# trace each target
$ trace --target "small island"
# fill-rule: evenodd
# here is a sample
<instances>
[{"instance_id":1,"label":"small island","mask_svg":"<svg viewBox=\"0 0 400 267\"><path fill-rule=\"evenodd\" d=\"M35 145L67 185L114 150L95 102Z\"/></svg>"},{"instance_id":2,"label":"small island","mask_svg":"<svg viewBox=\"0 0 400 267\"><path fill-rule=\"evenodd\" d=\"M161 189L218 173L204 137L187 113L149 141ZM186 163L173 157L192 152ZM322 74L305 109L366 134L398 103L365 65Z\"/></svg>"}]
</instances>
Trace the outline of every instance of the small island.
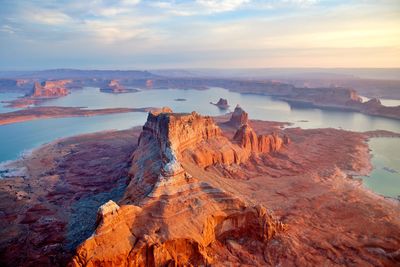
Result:
<instances>
[{"instance_id":1,"label":"small island","mask_svg":"<svg viewBox=\"0 0 400 267\"><path fill-rule=\"evenodd\" d=\"M137 92L140 90L134 89L129 89L122 85L120 83L118 80L110 80L105 87L101 88L100 89L101 92L108 93L112 93L116 94L133 92Z\"/></svg>"},{"instance_id":2,"label":"small island","mask_svg":"<svg viewBox=\"0 0 400 267\"><path fill-rule=\"evenodd\" d=\"M24 108L29 106L33 106L41 103L46 100L51 99L62 97L67 95L71 92L66 88L67 84L72 82L72 80L53 80L51 81L45 81L41 83L37 82L34 83L33 87L29 93L24 96L11 101L4 101L4 103L8 103L7 107L18 108Z\"/></svg>"},{"instance_id":3,"label":"small island","mask_svg":"<svg viewBox=\"0 0 400 267\"><path fill-rule=\"evenodd\" d=\"M209 102L211 103L209 104L212 104L220 108L221 109L228 109L229 107L229 105L227 99L220 98L218 102L216 103Z\"/></svg>"}]
</instances>

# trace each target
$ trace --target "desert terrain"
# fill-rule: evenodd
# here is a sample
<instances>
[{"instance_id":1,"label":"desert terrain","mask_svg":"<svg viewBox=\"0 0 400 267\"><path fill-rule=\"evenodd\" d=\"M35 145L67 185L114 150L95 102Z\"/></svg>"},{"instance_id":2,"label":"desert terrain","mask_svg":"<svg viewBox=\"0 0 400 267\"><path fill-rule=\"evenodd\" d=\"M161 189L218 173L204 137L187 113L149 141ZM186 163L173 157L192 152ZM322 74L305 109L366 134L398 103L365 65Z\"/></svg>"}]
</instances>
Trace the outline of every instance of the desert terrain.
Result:
<instances>
[{"instance_id":1,"label":"desert terrain","mask_svg":"<svg viewBox=\"0 0 400 267\"><path fill-rule=\"evenodd\" d=\"M367 139L374 134L388 136L390 132L360 133L331 129L317 129L283 128L284 123L249 120L246 112L238 106L233 114L213 118L201 116L195 113L177 114L166 108L150 112L145 127L121 131L104 132L63 139L37 149L29 156L7 166L4 179L0 179L2 240L0 246L2 263L9 266L58 265L83 266L114 265L190 265L307 266L395 266L399 263L400 229L400 207L397 200L381 197L365 189L355 176L368 173L371 168Z\"/></svg>"}]
</instances>

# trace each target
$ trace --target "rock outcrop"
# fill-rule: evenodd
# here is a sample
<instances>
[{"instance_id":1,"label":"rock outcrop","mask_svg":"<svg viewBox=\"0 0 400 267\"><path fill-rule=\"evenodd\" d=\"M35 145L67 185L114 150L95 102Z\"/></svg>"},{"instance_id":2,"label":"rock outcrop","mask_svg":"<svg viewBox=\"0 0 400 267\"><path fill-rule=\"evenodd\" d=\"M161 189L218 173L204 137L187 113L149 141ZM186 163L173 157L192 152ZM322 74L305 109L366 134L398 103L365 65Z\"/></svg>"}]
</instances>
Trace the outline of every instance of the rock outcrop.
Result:
<instances>
[{"instance_id":1,"label":"rock outcrop","mask_svg":"<svg viewBox=\"0 0 400 267\"><path fill-rule=\"evenodd\" d=\"M69 94L69 90L65 87L66 85L67 84L71 82L70 80L59 80L55 81L46 81L41 83L37 82L36 81L34 85L30 96L36 98L48 98L59 97L64 96Z\"/></svg>"},{"instance_id":2,"label":"rock outcrop","mask_svg":"<svg viewBox=\"0 0 400 267\"><path fill-rule=\"evenodd\" d=\"M100 91L104 92L113 93L117 93L115 94L121 93L125 93L129 91L123 86L122 86L118 80L110 80L105 87L101 88Z\"/></svg>"},{"instance_id":3,"label":"rock outcrop","mask_svg":"<svg viewBox=\"0 0 400 267\"><path fill-rule=\"evenodd\" d=\"M237 105L228 123L235 127L239 127L248 123L248 113L243 110L239 105Z\"/></svg>"},{"instance_id":4,"label":"rock outcrop","mask_svg":"<svg viewBox=\"0 0 400 267\"><path fill-rule=\"evenodd\" d=\"M172 113L167 107L161 110L150 112L138 142L138 147L132 156L129 184L119 205L110 201L99 209L98 226L94 234L79 247L71 265L76 266L119 265L147 266L191 265L195 266L244 261L260 264L264 261L262 251L275 236L285 230L287 226L282 223L262 206L252 204L204 181L201 173L196 172L189 166L202 166L239 164L260 153L280 150L283 140L273 134L271 137L257 136L249 126L241 126L232 143L210 117L204 117L194 112L187 114ZM230 256L229 261L225 256L233 254L238 256ZM272 149L271 142L276 143ZM258 138L262 144L260 149ZM235 257L243 257L240 261ZM254 250L254 244L258 249Z\"/></svg>"},{"instance_id":5,"label":"rock outcrop","mask_svg":"<svg viewBox=\"0 0 400 267\"><path fill-rule=\"evenodd\" d=\"M284 142L284 140L275 133L267 135L257 135L253 129L248 124L244 124L238 129L233 138L233 140L237 142L240 146L251 153L266 153L275 152L280 150Z\"/></svg>"},{"instance_id":6,"label":"rock outcrop","mask_svg":"<svg viewBox=\"0 0 400 267\"><path fill-rule=\"evenodd\" d=\"M212 104L220 108L221 109L228 109L229 107L229 105L227 99L220 98L218 102L216 103L209 102Z\"/></svg>"}]
</instances>

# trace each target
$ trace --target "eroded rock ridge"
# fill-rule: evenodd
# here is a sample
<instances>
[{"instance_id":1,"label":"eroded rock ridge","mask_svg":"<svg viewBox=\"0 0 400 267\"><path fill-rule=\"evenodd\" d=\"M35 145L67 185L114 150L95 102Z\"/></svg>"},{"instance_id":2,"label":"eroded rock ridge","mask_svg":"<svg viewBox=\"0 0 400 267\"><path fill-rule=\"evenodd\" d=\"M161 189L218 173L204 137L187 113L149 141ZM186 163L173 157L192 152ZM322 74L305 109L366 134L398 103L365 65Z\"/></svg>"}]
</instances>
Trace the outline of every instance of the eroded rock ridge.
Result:
<instances>
[{"instance_id":1,"label":"eroded rock ridge","mask_svg":"<svg viewBox=\"0 0 400 267\"><path fill-rule=\"evenodd\" d=\"M252 156L256 157L261 153L277 151L282 147L283 140L276 134L265 136L257 136L249 125L240 127L234 139L230 140L214 122L211 117L202 116L194 112L187 114L172 113L171 109L165 108L150 113L139 139L138 146L132 156L132 166L130 172L130 181L123 199L117 204L109 201L98 212L98 226L94 234L79 247L71 265L76 266L99 265L150 266L183 265L195 266L216 263L241 262L237 257L243 257L260 265L264 262L262 250L275 235L285 231L287 226L282 223L261 205L255 205L237 197L231 193L204 181L203 175L207 175L206 168L210 166L238 164L245 162Z\"/></svg>"}]
</instances>

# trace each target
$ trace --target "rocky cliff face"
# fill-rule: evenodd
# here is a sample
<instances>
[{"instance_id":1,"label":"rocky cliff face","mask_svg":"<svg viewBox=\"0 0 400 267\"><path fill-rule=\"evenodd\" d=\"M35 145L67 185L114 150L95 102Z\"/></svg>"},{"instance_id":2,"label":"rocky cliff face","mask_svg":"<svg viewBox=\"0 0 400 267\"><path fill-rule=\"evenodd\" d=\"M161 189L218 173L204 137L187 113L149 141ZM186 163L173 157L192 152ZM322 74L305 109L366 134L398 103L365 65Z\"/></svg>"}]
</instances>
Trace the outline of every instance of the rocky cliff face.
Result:
<instances>
[{"instance_id":1,"label":"rocky cliff face","mask_svg":"<svg viewBox=\"0 0 400 267\"><path fill-rule=\"evenodd\" d=\"M275 152L280 150L284 142L282 138L275 133L267 135L257 135L255 132L248 124L244 124L239 128L235 134L233 139L243 148L248 151L258 153L264 153Z\"/></svg>"},{"instance_id":2,"label":"rocky cliff face","mask_svg":"<svg viewBox=\"0 0 400 267\"><path fill-rule=\"evenodd\" d=\"M67 88L66 89L65 85L71 82L70 80L59 80L57 81L47 81L40 83L39 82L35 82L35 83L32 90L31 97L35 97L39 98L44 97L58 97L67 95L69 92Z\"/></svg>"},{"instance_id":3,"label":"rocky cliff face","mask_svg":"<svg viewBox=\"0 0 400 267\"><path fill-rule=\"evenodd\" d=\"M188 166L196 166L202 168L213 165L225 165L245 163L250 157L263 153L280 150L283 140L276 135L270 137L257 136L250 126L242 126L232 141L225 137L211 117L204 117L194 112L187 114L176 114L167 109L163 109L150 113L139 140L138 148L132 156L131 178L123 199L118 204L109 201L98 212L98 226L95 233L79 247L71 265L76 266L99 265L118 265L127 266L131 264L137 266L191 265L195 266L211 264L238 262L234 257L229 259L225 258L234 251L249 261L260 264L264 261L261 251L275 236L287 228L262 206L256 206L202 180L204 173L194 171ZM252 249L256 243L258 250Z\"/></svg>"}]
</instances>

